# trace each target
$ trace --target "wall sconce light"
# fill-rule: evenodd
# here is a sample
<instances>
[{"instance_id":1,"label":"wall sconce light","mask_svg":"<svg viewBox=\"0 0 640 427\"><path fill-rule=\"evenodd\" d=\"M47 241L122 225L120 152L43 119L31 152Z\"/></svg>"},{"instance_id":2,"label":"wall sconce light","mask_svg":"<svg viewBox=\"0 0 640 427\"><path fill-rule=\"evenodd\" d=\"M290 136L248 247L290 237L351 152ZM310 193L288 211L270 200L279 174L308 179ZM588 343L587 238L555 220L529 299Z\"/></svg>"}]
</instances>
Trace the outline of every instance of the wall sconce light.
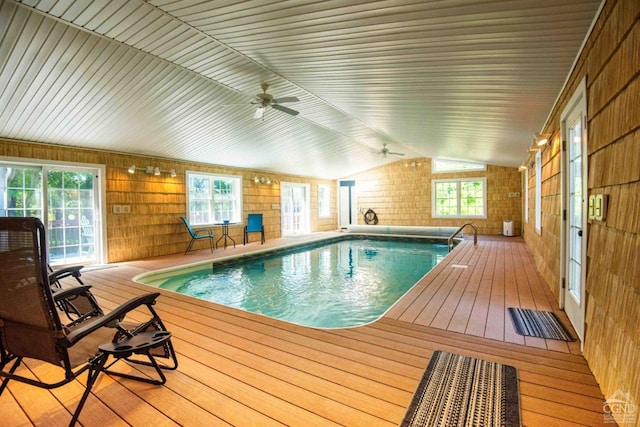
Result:
<instances>
[{"instance_id":1,"label":"wall sconce light","mask_svg":"<svg viewBox=\"0 0 640 427\"><path fill-rule=\"evenodd\" d=\"M136 167L133 163L127 170L130 174L134 174L137 170L140 171L144 171L148 174L153 174L154 176L158 176L162 173L168 173L172 178L177 176L175 169L165 170L160 169L159 167L147 166L144 168Z\"/></svg>"},{"instance_id":2,"label":"wall sconce light","mask_svg":"<svg viewBox=\"0 0 640 427\"><path fill-rule=\"evenodd\" d=\"M549 136L545 134L536 133L534 136L534 143L539 147L546 145L549 140Z\"/></svg>"},{"instance_id":3,"label":"wall sconce light","mask_svg":"<svg viewBox=\"0 0 640 427\"><path fill-rule=\"evenodd\" d=\"M272 181L268 176L267 178L263 177L253 176L255 177L253 179L256 184L262 183L261 184L271 185L273 182L273 184L277 184L277 182L276 180Z\"/></svg>"},{"instance_id":4,"label":"wall sconce light","mask_svg":"<svg viewBox=\"0 0 640 427\"><path fill-rule=\"evenodd\" d=\"M529 152L532 153L536 153L541 147L537 145L535 138L534 140L530 146L529 147Z\"/></svg>"}]
</instances>

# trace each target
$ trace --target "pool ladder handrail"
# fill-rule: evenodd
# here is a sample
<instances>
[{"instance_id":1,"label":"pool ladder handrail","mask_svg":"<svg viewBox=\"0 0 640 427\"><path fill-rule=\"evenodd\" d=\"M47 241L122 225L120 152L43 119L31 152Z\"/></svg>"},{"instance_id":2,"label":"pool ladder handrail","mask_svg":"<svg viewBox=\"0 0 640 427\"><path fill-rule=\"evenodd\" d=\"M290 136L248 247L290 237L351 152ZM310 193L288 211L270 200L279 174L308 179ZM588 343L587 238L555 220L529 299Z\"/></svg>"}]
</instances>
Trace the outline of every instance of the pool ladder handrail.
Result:
<instances>
[{"instance_id":1,"label":"pool ladder handrail","mask_svg":"<svg viewBox=\"0 0 640 427\"><path fill-rule=\"evenodd\" d=\"M474 246L477 245L477 240L478 228L475 224L471 223L465 223L457 229L457 231L452 234L448 239L448 248L450 252L453 248L453 240L465 227L470 226L473 228L474 238Z\"/></svg>"}]
</instances>

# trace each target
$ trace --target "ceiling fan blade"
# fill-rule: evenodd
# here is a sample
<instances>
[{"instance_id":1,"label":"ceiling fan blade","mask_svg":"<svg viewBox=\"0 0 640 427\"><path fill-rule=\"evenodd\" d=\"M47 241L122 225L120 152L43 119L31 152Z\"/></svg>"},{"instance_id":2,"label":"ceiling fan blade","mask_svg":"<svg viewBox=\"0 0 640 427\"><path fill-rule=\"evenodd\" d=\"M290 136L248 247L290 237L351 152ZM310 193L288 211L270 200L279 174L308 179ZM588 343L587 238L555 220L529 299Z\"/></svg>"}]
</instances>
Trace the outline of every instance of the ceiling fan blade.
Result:
<instances>
[{"instance_id":1,"label":"ceiling fan blade","mask_svg":"<svg viewBox=\"0 0 640 427\"><path fill-rule=\"evenodd\" d=\"M254 115L254 119L260 119L263 117L265 108L261 106L257 108Z\"/></svg>"},{"instance_id":2,"label":"ceiling fan blade","mask_svg":"<svg viewBox=\"0 0 640 427\"><path fill-rule=\"evenodd\" d=\"M299 99L296 97L292 96L290 97L286 97L275 99L272 100L272 102L277 104L295 102L299 102Z\"/></svg>"},{"instance_id":3,"label":"ceiling fan blade","mask_svg":"<svg viewBox=\"0 0 640 427\"><path fill-rule=\"evenodd\" d=\"M399 156L403 156L405 155L404 153L392 152L388 152L388 154Z\"/></svg>"},{"instance_id":4,"label":"ceiling fan blade","mask_svg":"<svg viewBox=\"0 0 640 427\"><path fill-rule=\"evenodd\" d=\"M294 116L298 115L300 113L297 111L277 104L273 104L275 105L272 105L273 108L291 115Z\"/></svg>"}]
</instances>

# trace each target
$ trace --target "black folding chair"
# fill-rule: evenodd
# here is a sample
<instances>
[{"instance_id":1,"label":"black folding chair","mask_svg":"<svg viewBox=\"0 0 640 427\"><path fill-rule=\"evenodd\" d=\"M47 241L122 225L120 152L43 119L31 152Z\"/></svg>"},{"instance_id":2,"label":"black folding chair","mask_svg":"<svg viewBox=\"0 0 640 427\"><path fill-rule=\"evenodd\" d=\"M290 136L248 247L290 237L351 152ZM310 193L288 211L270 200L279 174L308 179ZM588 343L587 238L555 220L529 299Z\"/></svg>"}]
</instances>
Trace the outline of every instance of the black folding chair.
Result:
<instances>
[{"instance_id":1,"label":"black folding chair","mask_svg":"<svg viewBox=\"0 0 640 427\"><path fill-rule=\"evenodd\" d=\"M131 299L107 314L97 315L69 325L62 324L57 302L87 292L86 286L78 286L53 292L47 269L46 239L43 223L37 218L1 217L0 222L0 379L0 396L11 379L46 389L57 388L70 382L88 370L86 388L72 417L70 425L75 424L97 378L101 372L158 385L167 382L163 370L177 368L177 360L171 341L171 333L167 330L154 308L159 293L150 293ZM61 369L60 379L47 382L16 374L17 369L24 359L35 359L49 363ZM133 375L112 370L112 366L120 360L152 368L148 374ZM125 320L132 311L139 317L144 312L148 313L147 321L131 323ZM167 363L161 362L157 358L167 358Z\"/></svg>"}]
</instances>

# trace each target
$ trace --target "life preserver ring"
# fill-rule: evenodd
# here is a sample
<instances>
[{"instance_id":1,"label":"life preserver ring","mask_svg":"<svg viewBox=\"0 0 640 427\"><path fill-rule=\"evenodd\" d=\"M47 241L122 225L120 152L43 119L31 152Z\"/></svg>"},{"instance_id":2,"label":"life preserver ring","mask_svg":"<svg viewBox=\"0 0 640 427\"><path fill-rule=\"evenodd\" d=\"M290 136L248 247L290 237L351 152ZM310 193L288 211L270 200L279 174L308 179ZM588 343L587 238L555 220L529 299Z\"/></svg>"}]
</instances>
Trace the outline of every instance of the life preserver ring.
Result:
<instances>
[{"instance_id":1,"label":"life preserver ring","mask_svg":"<svg viewBox=\"0 0 640 427\"><path fill-rule=\"evenodd\" d=\"M368 209L365 213L364 216L364 220L365 224L370 225L375 225L378 223L378 219L376 214L372 209Z\"/></svg>"}]
</instances>

